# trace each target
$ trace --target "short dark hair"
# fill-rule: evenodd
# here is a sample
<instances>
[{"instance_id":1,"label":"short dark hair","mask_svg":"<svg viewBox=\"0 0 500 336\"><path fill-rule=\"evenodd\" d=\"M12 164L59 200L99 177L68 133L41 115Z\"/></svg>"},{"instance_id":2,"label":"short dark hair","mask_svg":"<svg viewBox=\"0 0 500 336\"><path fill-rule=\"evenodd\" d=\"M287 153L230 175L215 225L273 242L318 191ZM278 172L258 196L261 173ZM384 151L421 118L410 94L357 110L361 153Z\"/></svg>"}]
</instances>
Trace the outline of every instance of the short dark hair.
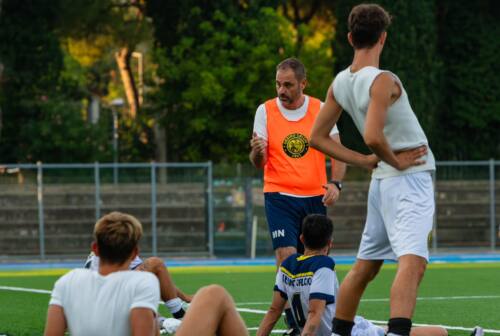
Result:
<instances>
[{"instance_id":1,"label":"short dark hair","mask_svg":"<svg viewBox=\"0 0 500 336\"><path fill-rule=\"evenodd\" d=\"M305 217L303 221L302 228L302 233L305 247L312 249L320 249L326 247L332 238L333 230L333 224L330 218L324 215L320 214L312 214Z\"/></svg>"},{"instance_id":2,"label":"short dark hair","mask_svg":"<svg viewBox=\"0 0 500 336\"><path fill-rule=\"evenodd\" d=\"M99 250L99 255L102 260L112 264L123 264L131 255L138 244L143 232L142 225L134 216L128 214L117 212L112 212L99 219L95 225L94 230L94 238Z\"/></svg>"},{"instance_id":3,"label":"short dark hair","mask_svg":"<svg viewBox=\"0 0 500 336\"><path fill-rule=\"evenodd\" d=\"M348 22L348 28L352 35L352 41L355 49L369 48L375 45L383 32L387 29L391 22L391 17L385 9L376 4L363 4L353 7L349 15Z\"/></svg>"},{"instance_id":4,"label":"short dark hair","mask_svg":"<svg viewBox=\"0 0 500 336\"><path fill-rule=\"evenodd\" d=\"M287 58L278 64L275 71L282 70L290 69L295 72L294 73L297 80L301 81L306 78L306 71L305 67L301 61L295 58Z\"/></svg>"}]
</instances>

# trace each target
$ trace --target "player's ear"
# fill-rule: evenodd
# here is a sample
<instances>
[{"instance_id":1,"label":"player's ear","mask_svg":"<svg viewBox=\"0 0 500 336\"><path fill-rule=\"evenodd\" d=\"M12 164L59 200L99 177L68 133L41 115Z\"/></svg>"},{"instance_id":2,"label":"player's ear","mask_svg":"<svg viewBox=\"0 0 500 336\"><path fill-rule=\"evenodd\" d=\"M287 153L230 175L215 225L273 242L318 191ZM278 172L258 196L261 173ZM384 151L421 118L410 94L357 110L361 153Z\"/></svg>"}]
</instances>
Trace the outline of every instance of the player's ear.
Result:
<instances>
[{"instance_id":1,"label":"player's ear","mask_svg":"<svg viewBox=\"0 0 500 336\"><path fill-rule=\"evenodd\" d=\"M304 90L307 85L308 84L307 79L304 78L301 82L300 84L301 90Z\"/></svg>"},{"instance_id":2,"label":"player's ear","mask_svg":"<svg viewBox=\"0 0 500 336\"><path fill-rule=\"evenodd\" d=\"M348 41L351 46L354 47L352 36L352 34L350 31L347 35Z\"/></svg>"},{"instance_id":3,"label":"player's ear","mask_svg":"<svg viewBox=\"0 0 500 336\"><path fill-rule=\"evenodd\" d=\"M379 39L379 43L383 46L385 43L387 36L387 32L386 31L382 32L382 33Z\"/></svg>"},{"instance_id":4,"label":"player's ear","mask_svg":"<svg viewBox=\"0 0 500 336\"><path fill-rule=\"evenodd\" d=\"M94 240L91 244L91 251L97 256L99 256L99 251L97 243Z\"/></svg>"},{"instance_id":5,"label":"player's ear","mask_svg":"<svg viewBox=\"0 0 500 336\"><path fill-rule=\"evenodd\" d=\"M300 234L299 238L302 244L304 244L304 238L303 234Z\"/></svg>"},{"instance_id":6,"label":"player's ear","mask_svg":"<svg viewBox=\"0 0 500 336\"><path fill-rule=\"evenodd\" d=\"M139 254L139 248L140 247L136 246L133 251L132 254L131 258L132 257L133 260L136 256L140 255Z\"/></svg>"}]
</instances>

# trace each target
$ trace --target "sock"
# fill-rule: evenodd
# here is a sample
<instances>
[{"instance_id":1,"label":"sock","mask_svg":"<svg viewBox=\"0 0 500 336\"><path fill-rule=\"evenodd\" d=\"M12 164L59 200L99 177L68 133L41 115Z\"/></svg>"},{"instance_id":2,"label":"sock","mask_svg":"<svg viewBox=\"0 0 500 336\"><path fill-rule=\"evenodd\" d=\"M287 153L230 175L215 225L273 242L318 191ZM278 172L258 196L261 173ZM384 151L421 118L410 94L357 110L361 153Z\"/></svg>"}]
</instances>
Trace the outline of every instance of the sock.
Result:
<instances>
[{"instance_id":1,"label":"sock","mask_svg":"<svg viewBox=\"0 0 500 336\"><path fill-rule=\"evenodd\" d=\"M332 324L332 332L334 335L343 336L350 336L354 323L353 321L349 321L336 318L334 318Z\"/></svg>"},{"instance_id":2,"label":"sock","mask_svg":"<svg viewBox=\"0 0 500 336\"><path fill-rule=\"evenodd\" d=\"M390 318L388 324L388 330L387 335L390 336L409 336L412 325L412 323L411 319L405 318Z\"/></svg>"},{"instance_id":3,"label":"sock","mask_svg":"<svg viewBox=\"0 0 500 336\"><path fill-rule=\"evenodd\" d=\"M297 328L298 330L298 327L296 323L292 313L291 308L286 308L285 311L285 321L289 329L290 328Z\"/></svg>"},{"instance_id":4,"label":"sock","mask_svg":"<svg viewBox=\"0 0 500 336\"><path fill-rule=\"evenodd\" d=\"M178 298L174 298L165 302L165 305L170 312L173 316L173 317L177 319L181 319L185 314L185 312L183 308L182 307L182 300Z\"/></svg>"}]
</instances>

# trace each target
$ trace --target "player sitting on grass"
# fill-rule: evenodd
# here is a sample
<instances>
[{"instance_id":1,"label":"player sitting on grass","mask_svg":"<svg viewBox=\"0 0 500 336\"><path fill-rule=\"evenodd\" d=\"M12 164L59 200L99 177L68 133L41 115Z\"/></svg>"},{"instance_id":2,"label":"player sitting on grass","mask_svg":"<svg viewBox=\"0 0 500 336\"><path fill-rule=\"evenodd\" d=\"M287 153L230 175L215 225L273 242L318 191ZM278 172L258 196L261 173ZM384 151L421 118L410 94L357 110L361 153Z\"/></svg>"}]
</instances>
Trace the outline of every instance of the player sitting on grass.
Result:
<instances>
[{"instance_id":1,"label":"player sitting on grass","mask_svg":"<svg viewBox=\"0 0 500 336\"><path fill-rule=\"evenodd\" d=\"M155 317L160 296L159 280L149 272L136 272L130 270L130 264L138 255L138 242L142 235L142 224L134 217L123 213L113 212L100 219L95 226L92 248L96 256L101 257L97 272L86 269L75 269L63 276L56 282L49 305L45 332L45 336L64 336L66 329L74 336L102 335L139 336L151 336L160 334ZM215 334L222 336L248 335L246 327L238 313L231 297L223 287L211 285L202 288L197 292L176 334L178 336L211 336Z\"/></svg>"},{"instance_id":2,"label":"player sitting on grass","mask_svg":"<svg viewBox=\"0 0 500 336\"><path fill-rule=\"evenodd\" d=\"M277 274L276 279L275 291L271 305L260 325L257 335L262 336L270 334L275 324L282 314L286 302L288 301L292 309L294 319L301 330L301 335L331 336L332 332L332 322L335 315L335 303L339 285L335 270L335 263L328 255L333 245L332 241L333 225L330 219L323 215L316 214L305 217L300 238L305 247L304 255L298 254L291 255L283 262ZM352 330L352 336L382 336L386 334L384 328L375 325L360 316L356 316L354 326ZM444 328L435 326L411 328L411 336L446 336L447 332Z\"/></svg>"},{"instance_id":3,"label":"player sitting on grass","mask_svg":"<svg viewBox=\"0 0 500 336\"><path fill-rule=\"evenodd\" d=\"M193 297L184 293L178 288L175 285L163 260L157 257L151 257L143 260L137 255L130 263L129 270L142 271L147 271L152 273L159 279L161 299L165 302L166 309L167 308L175 319L179 319L183 317L185 313L183 306L183 301L190 303ZM92 251L85 264L85 268L97 271L99 267L99 257ZM160 321L160 325L163 325L162 321ZM161 317L160 320L164 320Z\"/></svg>"},{"instance_id":4,"label":"player sitting on grass","mask_svg":"<svg viewBox=\"0 0 500 336\"><path fill-rule=\"evenodd\" d=\"M92 271L88 269L74 269L60 278L54 286L49 306L45 331L45 336L64 336L66 328L72 336L96 335L121 335L148 336L157 335L159 331L156 320L157 309L160 298L160 291L158 279L151 273L130 271L129 264L138 255L138 244L143 232L141 223L133 216L117 212L113 212L98 220L94 228L94 241L92 245L92 249L96 255L100 257L100 263L97 271Z\"/></svg>"}]
</instances>

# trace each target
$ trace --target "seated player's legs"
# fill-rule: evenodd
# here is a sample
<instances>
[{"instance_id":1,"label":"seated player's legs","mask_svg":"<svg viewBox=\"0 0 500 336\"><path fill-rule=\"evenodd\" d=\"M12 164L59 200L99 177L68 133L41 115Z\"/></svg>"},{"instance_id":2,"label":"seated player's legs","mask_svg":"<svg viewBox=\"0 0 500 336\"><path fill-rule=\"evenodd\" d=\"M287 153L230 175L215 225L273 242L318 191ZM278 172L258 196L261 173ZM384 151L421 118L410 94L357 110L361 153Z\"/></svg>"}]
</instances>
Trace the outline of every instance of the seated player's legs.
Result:
<instances>
[{"instance_id":1,"label":"seated player's legs","mask_svg":"<svg viewBox=\"0 0 500 336\"><path fill-rule=\"evenodd\" d=\"M145 259L142 267L137 269L147 271L153 273L159 279L161 299L164 301L167 308L175 318L182 318L184 315L184 311L182 307L182 300L189 302L191 301L191 297L186 295L176 287L163 260L157 257L151 257L146 259Z\"/></svg>"},{"instance_id":2,"label":"seated player's legs","mask_svg":"<svg viewBox=\"0 0 500 336\"><path fill-rule=\"evenodd\" d=\"M384 221L390 242L394 252L398 258L398 270L391 289L391 318L396 317L412 318L418 287L425 271L428 259L428 237L432 229L434 212L434 194L431 174L427 172L420 172L384 179L381 183L380 187L382 199L381 210L384 215Z\"/></svg>"},{"instance_id":3,"label":"seated player's legs","mask_svg":"<svg viewBox=\"0 0 500 336\"><path fill-rule=\"evenodd\" d=\"M176 336L190 336L194 335L201 336L217 335L222 336L248 335L247 329L241 317L237 311L233 300L223 287L216 285L212 285L202 288L196 293L190 306L179 328L176 333Z\"/></svg>"},{"instance_id":4,"label":"seated player's legs","mask_svg":"<svg viewBox=\"0 0 500 336\"><path fill-rule=\"evenodd\" d=\"M355 316L355 324L352 330L351 336L384 336L386 333L386 328L375 325L361 316ZM448 334L446 329L442 327L438 326L424 326L422 327L414 327L411 329L410 336L447 336Z\"/></svg>"}]
</instances>

